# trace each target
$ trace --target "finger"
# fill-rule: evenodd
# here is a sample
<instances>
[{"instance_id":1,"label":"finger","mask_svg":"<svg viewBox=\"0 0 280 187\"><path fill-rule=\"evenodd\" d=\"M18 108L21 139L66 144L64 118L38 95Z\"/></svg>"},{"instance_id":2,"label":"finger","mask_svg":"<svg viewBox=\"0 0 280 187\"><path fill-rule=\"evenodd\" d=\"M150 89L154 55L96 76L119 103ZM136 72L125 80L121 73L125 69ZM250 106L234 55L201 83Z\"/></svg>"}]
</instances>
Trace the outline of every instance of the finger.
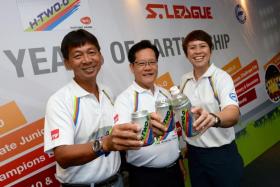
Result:
<instances>
[{"instance_id":1,"label":"finger","mask_svg":"<svg viewBox=\"0 0 280 187\"><path fill-rule=\"evenodd\" d=\"M202 114L198 116L195 120L193 124L193 127L197 127L200 126L201 123L205 120L206 116L205 114Z\"/></svg>"},{"instance_id":2,"label":"finger","mask_svg":"<svg viewBox=\"0 0 280 187\"><path fill-rule=\"evenodd\" d=\"M113 126L113 131L114 129L114 128L122 131L129 131L140 132L141 129L139 124L133 123L126 123L122 124L117 124Z\"/></svg>"},{"instance_id":3,"label":"finger","mask_svg":"<svg viewBox=\"0 0 280 187\"><path fill-rule=\"evenodd\" d=\"M121 151L134 150L138 150L142 147L130 147L118 145L115 146L115 151Z\"/></svg>"},{"instance_id":4,"label":"finger","mask_svg":"<svg viewBox=\"0 0 280 187\"><path fill-rule=\"evenodd\" d=\"M116 129L112 131L112 134L111 134L113 138L125 139L138 140L140 139L140 134L137 132L136 132L129 130Z\"/></svg>"},{"instance_id":5,"label":"finger","mask_svg":"<svg viewBox=\"0 0 280 187\"><path fill-rule=\"evenodd\" d=\"M152 128L154 136L155 135L156 136L160 136L164 134L164 132L156 128Z\"/></svg>"},{"instance_id":6,"label":"finger","mask_svg":"<svg viewBox=\"0 0 280 187\"><path fill-rule=\"evenodd\" d=\"M194 106L191 108L191 112L195 114L201 114L201 113L203 109L200 107Z\"/></svg>"},{"instance_id":7,"label":"finger","mask_svg":"<svg viewBox=\"0 0 280 187\"><path fill-rule=\"evenodd\" d=\"M201 122L194 128L198 131L201 131L206 129L204 128L208 128L210 127L212 118L208 115L201 115L199 120L201 120Z\"/></svg>"},{"instance_id":8,"label":"finger","mask_svg":"<svg viewBox=\"0 0 280 187\"><path fill-rule=\"evenodd\" d=\"M162 117L157 113L156 112L152 112L150 116L151 120L155 120L159 122L161 122L162 121Z\"/></svg>"},{"instance_id":9,"label":"finger","mask_svg":"<svg viewBox=\"0 0 280 187\"><path fill-rule=\"evenodd\" d=\"M150 120L150 124L152 128L156 128L161 131L163 132L167 131L167 129L164 124L156 120Z\"/></svg>"},{"instance_id":10,"label":"finger","mask_svg":"<svg viewBox=\"0 0 280 187\"><path fill-rule=\"evenodd\" d=\"M143 142L138 140L125 139L119 138L113 138L112 141L114 145L115 146L119 146L125 148L126 150L134 148L132 149L135 149L140 148L143 144Z\"/></svg>"}]
</instances>

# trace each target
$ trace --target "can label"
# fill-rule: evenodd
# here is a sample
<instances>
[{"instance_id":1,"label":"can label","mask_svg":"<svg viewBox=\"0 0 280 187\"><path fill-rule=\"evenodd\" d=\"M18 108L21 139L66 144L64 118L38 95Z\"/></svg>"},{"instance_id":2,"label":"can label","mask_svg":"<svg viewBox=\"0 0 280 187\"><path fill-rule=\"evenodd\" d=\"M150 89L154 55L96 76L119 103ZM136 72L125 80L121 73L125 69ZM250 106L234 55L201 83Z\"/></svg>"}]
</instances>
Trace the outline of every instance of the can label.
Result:
<instances>
[{"instance_id":1,"label":"can label","mask_svg":"<svg viewBox=\"0 0 280 187\"><path fill-rule=\"evenodd\" d=\"M156 112L161 116L163 120L162 122L167 129L167 133L173 131L175 127L174 118L172 107L169 99L162 99L164 100L157 101L156 104Z\"/></svg>"},{"instance_id":2,"label":"can label","mask_svg":"<svg viewBox=\"0 0 280 187\"><path fill-rule=\"evenodd\" d=\"M135 123L139 124L141 128L140 134L141 136L141 141L143 141L143 146L145 146L150 145L154 143L154 139L152 129L149 124L149 115L147 111L139 111L141 112L136 112L132 113L132 121Z\"/></svg>"}]
</instances>

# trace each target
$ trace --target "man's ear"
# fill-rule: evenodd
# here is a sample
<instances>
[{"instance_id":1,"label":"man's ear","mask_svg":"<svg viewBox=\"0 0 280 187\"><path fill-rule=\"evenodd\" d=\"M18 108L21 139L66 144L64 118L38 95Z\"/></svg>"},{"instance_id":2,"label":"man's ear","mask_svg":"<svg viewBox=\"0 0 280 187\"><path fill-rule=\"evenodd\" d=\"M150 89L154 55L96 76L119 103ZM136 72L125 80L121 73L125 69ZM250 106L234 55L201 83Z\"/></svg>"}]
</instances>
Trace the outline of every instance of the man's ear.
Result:
<instances>
[{"instance_id":1,"label":"man's ear","mask_svg":"<svg viewBox=\"0 0 280 187\"><path fill-rule=\"evenodd\" d=\"M129 66L132 73L134 74L134 64L132 63L130 63Z\"/></svg>"},{"instance_id":2,"label":"man's ear","mask_svg":"<svg viewBox=\"0 0 280 187\"><path fill-rule=\"evenodd\" d=\"M71 67L68 59L64 59L64 65L67 70L71 70L72 68Z\"/></svg>"},{"instance_id":3,"label":"man's ear","mask_svg":"<svg viewBox=\"0 0 280 187\"><path fill-rule=\"evenodd\" d=\"M101 55L101 65L105 64L104 63L104 58L102 54Z\"/></svg>"}]
</instances>

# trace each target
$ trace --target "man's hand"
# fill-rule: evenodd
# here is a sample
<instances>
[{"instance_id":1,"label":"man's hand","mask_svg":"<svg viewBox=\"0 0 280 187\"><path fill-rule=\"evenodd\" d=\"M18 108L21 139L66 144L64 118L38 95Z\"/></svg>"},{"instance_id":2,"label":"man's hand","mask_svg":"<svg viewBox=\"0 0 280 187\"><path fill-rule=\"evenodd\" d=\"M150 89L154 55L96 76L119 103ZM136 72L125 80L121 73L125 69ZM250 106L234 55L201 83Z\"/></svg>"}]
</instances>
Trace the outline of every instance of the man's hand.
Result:
<instances>
[{"instance_id":1,"label":"man's hand","mask_svg":"<svg viewBox=\"0 0 280 187\"><path fill-rule=\"evenodd\" d=\"M131 150L140 149L140 148L143 144L143 143L140 139L140 130L141 130L138 124L130 123L126 123L124 124L118 124L113 126L112 130L110 135L106 136L103 137L103 150L106 151L114 151L127 150Z\"/></svg>"},{"instance_id":2,"label":"man's hand","mask_svg":"<svg viewBox=\"0 0 280 187\"><path fill-rule=\"evenodd\" d=\"M150 119L150 124L153 130L153 134L156 136L159 136L164 134L167 130L167 129L162 122L163 121L159 115L157 113L153 112L152 114L151 112Z\"/></svg>"},{"instance_id":3,"label":"man's hand","mask_svg":"<svg viewBox=\"0 0 280 187\"><path fill-rule=\"evenodd\" d=\"M196 131L204 131L213 126L215 122L215 118L211 115L210 115L208 111L200 107L193 107L191 110L195 117L195 122L194 120L193 126Z\"/></svg>"}]
</instances>

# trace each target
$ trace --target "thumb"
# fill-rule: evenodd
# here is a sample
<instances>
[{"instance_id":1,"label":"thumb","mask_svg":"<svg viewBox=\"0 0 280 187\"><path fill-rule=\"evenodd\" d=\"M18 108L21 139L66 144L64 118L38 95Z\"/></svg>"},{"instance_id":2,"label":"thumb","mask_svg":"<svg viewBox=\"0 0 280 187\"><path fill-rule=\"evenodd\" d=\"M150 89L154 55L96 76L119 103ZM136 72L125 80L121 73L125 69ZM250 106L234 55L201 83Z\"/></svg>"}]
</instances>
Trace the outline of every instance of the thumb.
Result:
<instances>
[{"instance_id":1,"label":"thumb","mask_svg":"<svg viewBox=\"0 0 280 187\"><path fill-rule=\"evenodd\" d=\"M200 107L195 106L191 108L191 112L195 114L200 114L202 112L202 108Z\"/></svg>"}]
</instances>

